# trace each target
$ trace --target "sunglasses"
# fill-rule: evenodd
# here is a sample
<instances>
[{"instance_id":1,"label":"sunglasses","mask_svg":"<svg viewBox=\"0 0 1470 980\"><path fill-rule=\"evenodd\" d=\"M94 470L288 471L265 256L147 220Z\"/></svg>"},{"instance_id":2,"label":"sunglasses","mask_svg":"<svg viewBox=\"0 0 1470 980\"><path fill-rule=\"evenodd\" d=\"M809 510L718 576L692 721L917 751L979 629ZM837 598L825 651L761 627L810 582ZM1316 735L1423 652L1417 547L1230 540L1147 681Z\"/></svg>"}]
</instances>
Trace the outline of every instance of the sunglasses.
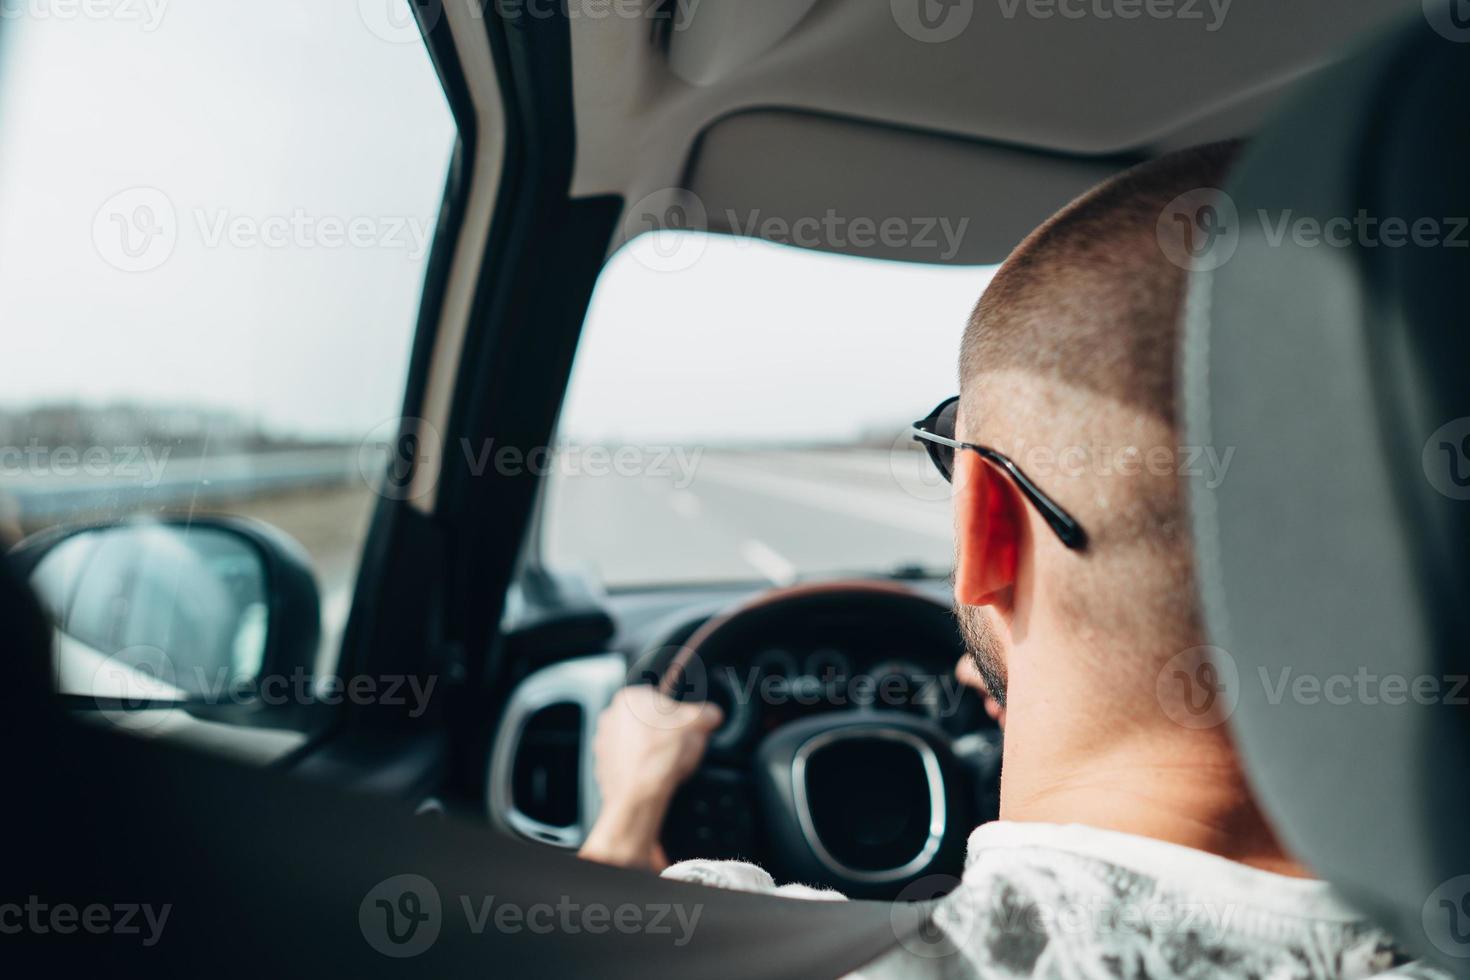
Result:
<instances>
[{"instance_id":1,"label":"sunglasses","mask_svg":"<svg viewBox=\"0 0 1470 980\"><path fill-rule=\"evenodd\" d=\"M1085 549L1087 537L1080 524L1059 505L1038 488L1011 459L992 448L961 442L956 439L959 396L943 401L929 416L912 424L913 439L923 444L931 460L948 483L953 481L955 455L958 450L973 451L1002 470L1022 494L1041 514L1043 518L1067 548L1077 550Z\"/></svg>"}]
</instances>

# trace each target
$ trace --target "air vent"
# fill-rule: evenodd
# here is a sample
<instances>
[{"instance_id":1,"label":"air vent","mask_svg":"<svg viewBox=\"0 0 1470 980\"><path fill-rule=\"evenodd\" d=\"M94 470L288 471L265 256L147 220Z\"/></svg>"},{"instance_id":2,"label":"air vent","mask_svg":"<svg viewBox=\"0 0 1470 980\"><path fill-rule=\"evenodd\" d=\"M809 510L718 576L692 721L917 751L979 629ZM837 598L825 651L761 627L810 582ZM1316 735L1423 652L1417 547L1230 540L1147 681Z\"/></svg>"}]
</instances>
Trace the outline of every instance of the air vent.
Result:
<instances>
[{"instance_id":1,"label":"air vent","mask_svg":"<svg viewBox=\"0 0 1470 980\"><path fill-rule=\"evenodd\" d=\"M515 757L511 791L512 807L524 816L549 827L568 828L577 826L579 821L579 759L582 735L583 713L579 704L563 703L542 708L530 716L523 729Z\"/></svg>"},{"instance_id":2,"label":"air vent","mask_svg":"<svg viewBox=\"0 0 1470 980\"><path fill-rule=\"evenodd\" d=\"M488 813L495 825L524 838L571 850L582 845L587 827L597 815L598 803L589 770L593 720L627 682L628 666L623 654L602 654L555 663L529 676L511 692L490 753L486 784Z\"/></svg>"}]
</instances>

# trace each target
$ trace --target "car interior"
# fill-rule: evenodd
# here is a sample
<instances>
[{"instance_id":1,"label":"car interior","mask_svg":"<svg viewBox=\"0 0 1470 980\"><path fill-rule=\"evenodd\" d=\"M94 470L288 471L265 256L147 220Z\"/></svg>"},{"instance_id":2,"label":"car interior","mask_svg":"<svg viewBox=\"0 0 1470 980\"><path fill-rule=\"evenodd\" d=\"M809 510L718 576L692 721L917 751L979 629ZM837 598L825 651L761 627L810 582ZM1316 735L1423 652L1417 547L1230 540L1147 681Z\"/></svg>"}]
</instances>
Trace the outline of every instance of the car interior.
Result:
<instances>
[{"instance_id":1,"label":"car interior","mask_svg":"<svg viewBox=\"0 0 1470 980\"><path fill-rule=\"evenodd\" d=\"M820 429L824 350L863 342L840 295L818 296L796 316L705 340L693 321L760 320L780 303L762 262L858 262L856 278L954 293L957 319L939 335L902 321L884 327L894 349L952 379L957 334L987 275L1034 226L1091 185L1136 163L1193 144L1240 136L1247 146L1226 190L1239 213L1470 215L1470 134L1457 112L1470 85L1470 31L1460 1L1170 5L1172 17L1068 15L1083 5L924 0L569 0L565 3L364 2L328 25L414 55L444 94L445 167L423 192L434 208L386 425L330 465L373 480L352 562L324 566L314 539L287 518L236 503L295 472L283 448L226 496L222 469L187 477L187 512L155 487L125 492L0 477L0 496L20 501L0 595L14 673L0 700L14 774L5 805L5 891L172 903L171 941L139 949L84 935L44 949L50 963L152 973L568 976L841 977L924 929L924 910L954 885L970 829L996 817L1004 736L976 693L953 680L963 648L952 609L945 502L931 487L905 490L908 510L859 543L803 510L824 506L759 469L741 418L769 411L772 426ZM1286 247L1244 219L1229 262L1191 272L1181 376L1188 442L1239 447L1227 481L1191 481L1196 558L1209 633L1248 672L1269 669L1288 647L1298 663L1411 675L1464 673L1470 504L1427 479L1429 434L1470 414L1470 341L1453 325L1468 254L1455 248ZM1447 705L1281 706L1248 686L1231 722L1256 789L1291 850L1427 960L1463 975L1470 948L1426 897L1470 867L1465 813L1470 715ZM662 844L670 859L736 857L858 900L836 904L721 892L575 859L600 806L591 750L598 715L624 686L647 683L724 710L704 762L676 797ZM422 874L446 896L489 892L523 901L699 901L701 926L684 947L650 935L495 935L447 914L431 950L400 960L365 943L358 912L376 882ZM609 489L528 465L480 467L463 447L548 447L575 431L617 433L624 405L681 445L680 425L715 419L732 435L699 461L719 489ZM782 465L849 468L855 489L830 506L858 522L874 508L861 480L903 482L919 453L900 429L864 435L875 464L792 439ZM801 234L835 215L903 223L904 234ZM345 349L324 362L355 387L367 355ZM199 679L219 669L250 695L214 698ZM0 23L0 47L24 51L25 20ZM300 695L271 698L263 678L306 678ZM696 260L724 282L675 287ZM721 378L766 364L778 382ZM353 678L377 679L376 697L354 697ZM145 294L150 271L117 274ZM0 202L10 140L0 132Z\"/></svg>"}]
</instances>

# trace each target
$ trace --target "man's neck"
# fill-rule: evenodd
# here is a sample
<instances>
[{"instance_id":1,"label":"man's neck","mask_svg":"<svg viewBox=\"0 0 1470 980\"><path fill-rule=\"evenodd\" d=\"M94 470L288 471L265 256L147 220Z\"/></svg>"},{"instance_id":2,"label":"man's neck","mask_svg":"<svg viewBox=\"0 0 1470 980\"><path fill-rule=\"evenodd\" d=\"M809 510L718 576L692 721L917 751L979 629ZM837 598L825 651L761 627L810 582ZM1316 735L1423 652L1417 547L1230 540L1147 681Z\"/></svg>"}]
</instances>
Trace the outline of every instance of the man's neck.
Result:
<instances>
[{"instance_id":1,"label":"man's neck","mask_svg":"<svg viewBox=\"0 0 1470 980\"><path fill-rule=\"evenodd\" d=\"M1031 707L1013 700L1008 711L1000 815L1005 821L1075 823L1152 838L1212 853L1257 868L1295 877L1313 876L1286 853L1253 800L1238 759L1224 732L1149 731L1125 722L1113 729L1085 710L1069 718L1058 718L1059 704L1052 701Z\"/></svg>"}]
</instances>

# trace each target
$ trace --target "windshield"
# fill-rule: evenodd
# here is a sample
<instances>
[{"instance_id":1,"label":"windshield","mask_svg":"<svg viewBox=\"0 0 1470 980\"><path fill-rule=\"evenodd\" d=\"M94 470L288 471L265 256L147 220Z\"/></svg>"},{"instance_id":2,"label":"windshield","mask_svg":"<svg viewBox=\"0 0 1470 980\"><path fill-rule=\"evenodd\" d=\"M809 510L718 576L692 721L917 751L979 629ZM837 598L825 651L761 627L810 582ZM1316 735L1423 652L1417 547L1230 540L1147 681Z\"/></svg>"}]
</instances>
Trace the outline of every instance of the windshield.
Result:
<instances>
[{"instance_id":1,"label":"windshield","mask_svg":"<svg viewBox=\"0 0 1470 980\"><path fill-rule=\"evenodd\" d=\"M696 257L670 271L665 233L640 237L612 258L599 281L579 349L544 503L542 553L546 565L591 574L610 588L755 580L778 583L842 574L948 574L953 553L948 489L908 435L908 425L956 390L957 354L964 325L995 268L931 266L848 257L746 239L688 233L679 254Z\"/></svg>"}]
</instances>

